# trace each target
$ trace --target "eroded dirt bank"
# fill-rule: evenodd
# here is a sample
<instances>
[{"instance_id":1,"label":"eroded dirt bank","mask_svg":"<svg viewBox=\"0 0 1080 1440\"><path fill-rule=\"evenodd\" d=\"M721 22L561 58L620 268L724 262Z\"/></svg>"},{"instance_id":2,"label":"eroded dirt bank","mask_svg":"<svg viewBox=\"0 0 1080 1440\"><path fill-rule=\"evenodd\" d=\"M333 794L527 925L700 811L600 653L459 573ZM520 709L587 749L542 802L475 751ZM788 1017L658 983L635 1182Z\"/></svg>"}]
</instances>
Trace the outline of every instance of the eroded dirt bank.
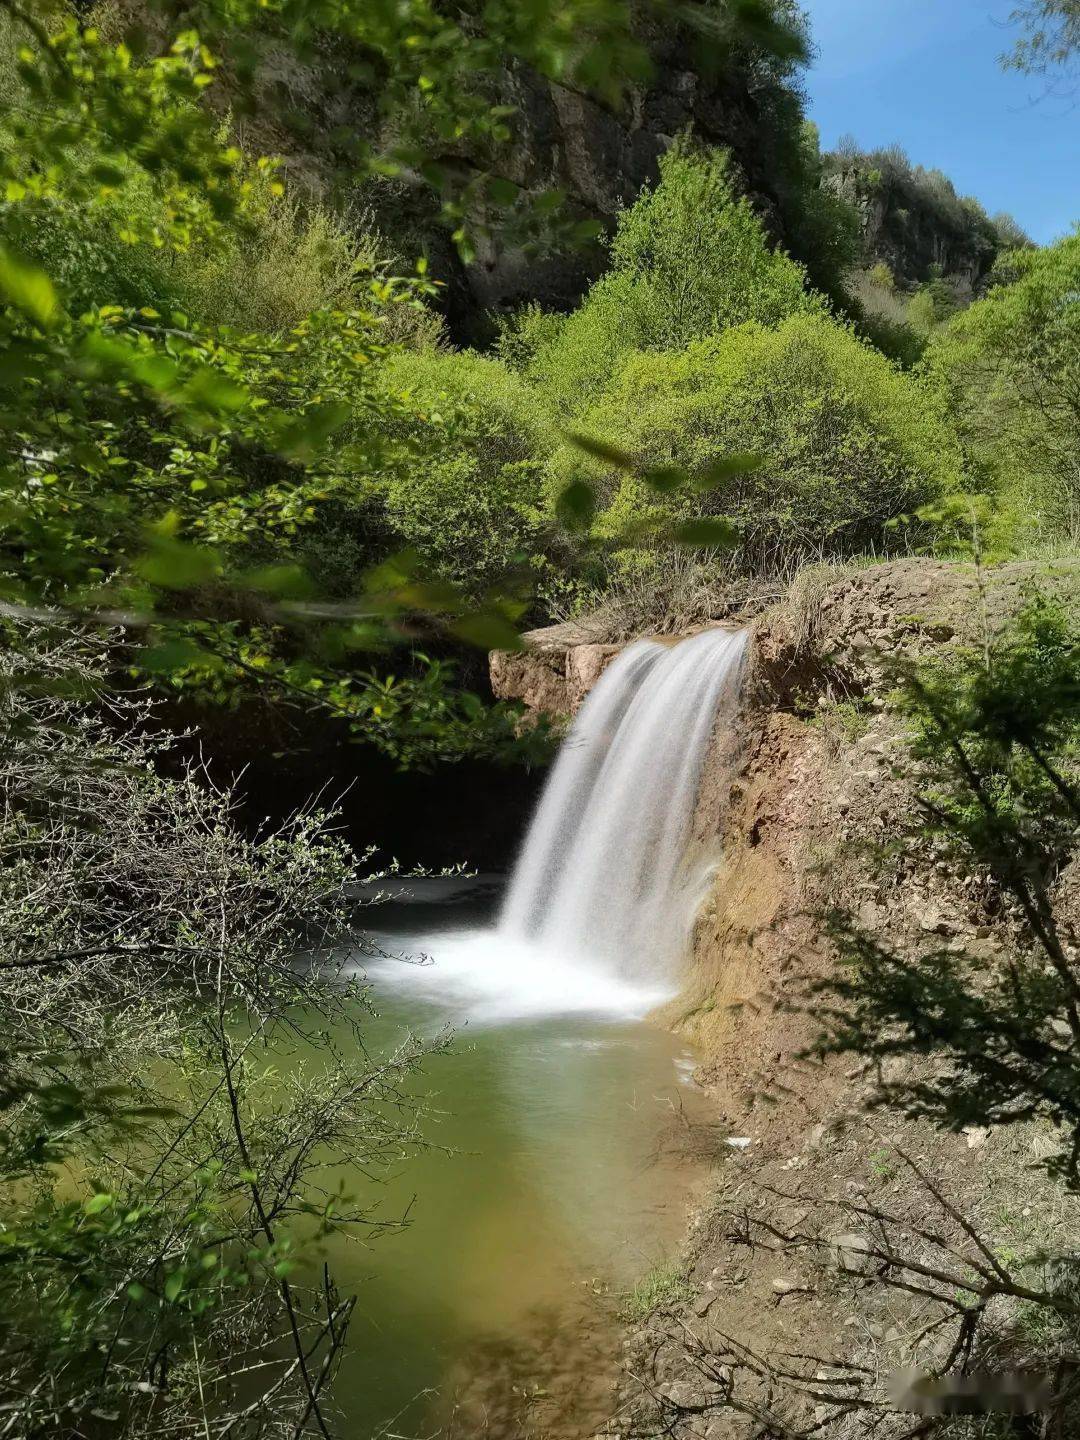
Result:
<instances>
[{"instance_id":1,"label":"eroded dirt bank","mask_svg":"<svg viewBox=\"0 0 1080 1440\"><path fill-rule=\"evenodd\" d=\"M752 619L752 644L737 747L724 737L704 778L696 826L699 838L720 837L723 858L696 927L687 985L662 1019L697 1042L706 1058L700 1073L731 1141L706 1203L692 1216L685 1255L685 1280L626 1341L625 1374L610 1435L700 1437L904 1436L924 1433L907 1400L890 1398L889 1377L900 1369L939 1366L949 1358L963 1322L956 1307L892 1287L866 1252L888 1241L945 1275L975 1243L959 1215L1001 1263L1041 1246L1075 1251L1080 1238L1078 1202L1034 1181L1029 1168L1057 1147L1052 1129L1035 1124L947 1135L874 1106L881 1077L851 1062L803 1059L817 1028L797 1007L807 987L837 964L820 928L821 911L842 908L869 935L911 953L955 946L992 961L1004 934L995 899L977 879L954 870L930 843L905 839L915 799L898 766L904 738L888 703L887 657L898 649L910 657L978 643L1016 609L1031 586L1072 594L1080 582L1076 568L1014 565L983 572L939 562L904 561L843 573L808 576L786 602ZM544 709L573 710L618 649L561 627L541 634L535 653L494 660L494 688ZM1032 1338L1021 1301L995 1300L1001 1363L1023 1364Z\"/></svg>"}]
</instances>

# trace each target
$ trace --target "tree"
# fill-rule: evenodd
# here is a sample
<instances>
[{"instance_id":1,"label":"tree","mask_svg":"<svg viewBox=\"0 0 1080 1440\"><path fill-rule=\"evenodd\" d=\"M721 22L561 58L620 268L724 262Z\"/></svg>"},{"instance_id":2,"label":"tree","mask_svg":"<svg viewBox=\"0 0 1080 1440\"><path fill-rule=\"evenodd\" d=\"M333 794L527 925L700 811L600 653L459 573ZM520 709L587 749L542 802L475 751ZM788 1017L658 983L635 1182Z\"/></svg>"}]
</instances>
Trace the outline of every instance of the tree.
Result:
<instances>
[{"instance_id":1,"label":"tree","mask_svg":"<svg viewBox=\"0 0 1080 1440\"><path fill-rule=\"evenodd\" d=\"M751 320L770 326L797 312L823 310L825 302L808 289L803 267L769 245L762 224L746 198L736 195L725 154L676 147L660 160L660 185L644 191L634 206L623 214L611 245L612 268L594 285L580 307L534 350L525 370L556 414L578 414L605 388L623 361L635 351L670 349Z\"/></svg>"},{"instance_id":2,"label":"tree","mask_svg":"<svg viewBox=\"0 0 1080 1440\"><path fill-rule=\"evenodd\" d=\"M772 328L750 322L680 349L637 353L627 358L604 393L579 419L585 433L618 448L614 456L599 449L589 464L598 499L597 531L622 547L626 565L646 564L651 537L665 533L673 520L692 527L697 513L730 520L738 534L727 563L752 574L784 567L795 556L851 553L889 543L889 521L960 486L959 448L937 397L849 330L824 314L795 314ZM580 457L566 445L553 460L553 486L581 465ZM689 485L671 483L688 474Z\"/></svg>"},{"instance_id":3,"label":"tree","mask_svg":"<svg viewBox=\"0 0 1080 1440\"><path fill-rule=\"evenodd\" d=\"M925 361L928 372L944 386L976 465L999 490L1002 505L1034 539L1063 535L1074 541L1080 533L1080 302L1080 237L1073 236L1049 248L1012 251L999 262L991 292L935 335Z\"/></svg>"},{"instance_id":4,"label":"tree","mask_svg":"<svg viewBox=\"0 0 1080 1440\"><path fill-rule=\"evenodd\" d=\"M1011 13L1011 20L1022 27L1024 33L1004 59L1005 66L1031 74L1050 75L1069 69L1080 46L1080 3L1076 0L1028 0Z\"/></svg>"},{"instance_id":5,"label":"tree","mask_svg":"<svg viewBox=\"0 0 1080 1440\"><path fill-rule=\"evenodd\" d=\"M932 1055L938 1063L932 1073L909 1072L881 1086L882 1098L910 1114L929 1116L951 1129L1047 1117L1059 1128L1062 1149L1045 1163L1073 1190L1080 1189L1080 991L1067 872L1080 835L1080 794L1076 786L1076 749L1080 734L1080 634L1066 605L1035 595L1006 632L987 640L984 650L901 671L901 706L910 726L910 773L918 789L921 827L953 862L981 877L1002 896L1004 957L996 964L947 947L912 955L862 932L848 917L836 913L827 919L843 965L839 977L812 988L840 1003L819 1009L826 1026L818 1052L852 1051L879 1061L890 1055Z\"/></svg>"},{"instance_id":6,"label":"tree","mask_svg":"<svg viewBox=\"0 0 1080 1440\"><path fill-rule=\"evenodd\" d=\"M422 1054L416 1046L372 1057L356 1029L367 1017L363 991L329 952L355 953L353 889L368 868L331 829L332 817L311 810L251 840L232 822L233 797L189 764L167 780L156 772L172 756L173 737L146 738L147 702L106 696L109 645L53 632L15 631L8 624L0 664L0 855L0 1015L0 1194L5 1212L0 1254L0 1380L9 1430L17 1434L224 1435L328 1433L324 1391L340 1356L352 1304L304 1262L303 1236L366 1230L372 1196L327 1194L323 1165L337 1155L375 1175L414 1148L416 1107L399 1088ZM294 1053L317 1042L317 1056L297 1072ZM352 1039L339 1050L325 1036L333 1028Z\"/></svg>"}]
</instances>

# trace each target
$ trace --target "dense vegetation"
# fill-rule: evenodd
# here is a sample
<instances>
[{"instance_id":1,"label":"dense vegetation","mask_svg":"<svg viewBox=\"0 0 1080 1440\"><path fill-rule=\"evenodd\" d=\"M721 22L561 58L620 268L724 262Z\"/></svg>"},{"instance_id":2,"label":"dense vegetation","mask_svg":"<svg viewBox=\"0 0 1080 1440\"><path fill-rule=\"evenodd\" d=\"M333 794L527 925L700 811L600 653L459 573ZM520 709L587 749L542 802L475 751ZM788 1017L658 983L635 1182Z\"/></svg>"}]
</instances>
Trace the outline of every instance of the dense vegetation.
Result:
<instances>
[{"instance_id":1,"label":"dense vegetation","mask_svg":"<svg viewBox=\"0 0 1080 1440\"><path fill-rule=\"evenodd\" d=\"M896 277L862 264L851 200L835 188L790 80L807 42L793 6L756 0L682 7L682 21L770 79L768 125L789 160L784 246L762 218L732 157L683 136L613 230L603 273L569 314L530 306L493 318L498 339L486 354L452 347L440 317L438 275L403 235L380 235L370 213L287 189L273 160L245 151L243 118L265 104L265 55L350 55L373 109L338 159L364 194L383 183L420 189L465 260L495 232L538 250L596 237L547 194L525 194L497 170L515 118L499 95L507 59L618 105L621 85L646 75L650 56L622 0L487 5L482 24L429 3L187 4L183 31L138 7L26 6L0 0L0 408L2 701L0 1178L4 1188L2 1420L9 1434L329 1435L323 1393L340 1353L349 1300L297 1284L295 1248L306 1232L366 1223L363 1203L327 1197L316 1156L363 1155L373 1171L417 1142L396 1087L416 1057L347 1061L326 1044L323 1072L288 1080L288 1035L363 1021L363 999L324 957L346 934L359 862L314 814L252 839L235 826L229 798L147 736L143 684L228 705L250 689L324 709L404 765L528 750L511 717L453 684L453 660L468 646L516 645L520 625L586 610L633 582L657 614L676 552L710 580L771 580L806 561L955 546L934 515L989 512L995 555L1073 550L1080 535L1080 240L1038 250L894 155L856 183L897 186L997 258L966 295L931 274L893 315L869 303L864 280L891 294ZM916 692L922 759L946 766L951 833L988 864L1018 835L1064 864L1076 812L1064 756L1075 742L1076 646L1067 629L1038 611L993 665ZM930 969L935 999L873 954L837 1046L933 1002L945 1008L935 1036L958 1068L949 1122L974 1104L1047 1106L1073 1124L1074 1076L1064 1064L1052 1095L1019 1070L988 1095L971 1038L1002 1040L995 993L965 1009L963 958ZM1066 60L1076 21L1068 5L1034 5L1024 64ZM1075 1039L1075 982L1059 970L1052 986L1036 978L1027 1009L1039 1036L1063 1006ZM974 826L961 785L992 775L993 805ZM1005 704L1005 691L1046 701L1038 725ZM448 164L444 151L467 139L479 160ZM272 1378L251 1391L253 1355Z\"/></svg>"}]
</instances>

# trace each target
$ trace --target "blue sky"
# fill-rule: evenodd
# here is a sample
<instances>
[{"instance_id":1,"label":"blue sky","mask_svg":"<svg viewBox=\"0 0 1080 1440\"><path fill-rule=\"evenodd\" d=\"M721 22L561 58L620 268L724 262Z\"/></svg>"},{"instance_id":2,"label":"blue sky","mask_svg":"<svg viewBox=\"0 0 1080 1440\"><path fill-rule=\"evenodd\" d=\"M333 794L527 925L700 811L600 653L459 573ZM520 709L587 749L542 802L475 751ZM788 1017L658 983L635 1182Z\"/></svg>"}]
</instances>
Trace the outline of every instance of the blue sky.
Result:
<instances>
[{"instance_id":1,"label":"blue sky","mask_svg":"<svg viewBox=\"0 0 1080 1440\"><path fill-rule=\"evenodd\" d=\"M1011 211L1034 239L1043 244L1069 231L1080 218L1080 98L1048 95L1046 81L1002 71L997 59L1017 32L1006 23L1017 0L802 0L809 13L819 57L806 77L811 116L821 128L823 148L832 148L843 134L852 134L864 149L901 143L914 162L946 171L961 194L975 195L990 212Z\"/></svg>"}]
</instances>

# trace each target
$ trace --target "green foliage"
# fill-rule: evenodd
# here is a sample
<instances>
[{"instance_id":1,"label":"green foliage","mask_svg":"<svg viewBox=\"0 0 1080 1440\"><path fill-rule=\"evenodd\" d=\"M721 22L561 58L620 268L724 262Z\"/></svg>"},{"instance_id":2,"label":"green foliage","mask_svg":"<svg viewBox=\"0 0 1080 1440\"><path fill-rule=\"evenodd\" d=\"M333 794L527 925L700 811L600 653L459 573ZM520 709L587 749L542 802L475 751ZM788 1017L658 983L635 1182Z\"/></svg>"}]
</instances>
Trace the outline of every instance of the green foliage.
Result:
<instances>
[{"instance_id":1,"label":"green foliage","mask_svg":"<svg viewBox=\"0 0 1080 1440\"><path fill-rule=\"evenodd\" d=\"M987 475L1000 491L1003 507L1018 517L1018 544L1061 537L1074 544L1080 531L1080 237L1074 236L1045 249L1012 251L998 263L997 283L986 297L958 316L934 339L926 360L927 372L948 396L975 467Z\"/></svg>"},{"instance_id":2,"label":"green foliage","mask_svg":"<svg viewBox=\"0 0 1080 1440\"><path fill-rule=\"evenodd\" d=\"M675 352L637 354L625 363L607 394L581 417L584 430L628 450L634 469L629 473L595 458L589 465L600 507L598 532L615 538L635 526L649 528L694 512L730 518L742 541L735 562L750 569L768 563L782 553L842 553L885 543L889 520L959 483L958 451L932 395L843 327L819 314L789 318L772 330L750 323ZM565 447L553 461L553 482L558 485L581 462ZM667 494L661 482L666 467L688 471L690 486Z\"/></svg>"},{"instance_id":3,"label":"green foliage","mask_svg":"<svg viewBox=\"0 0 1080 1440\"><path fill-rule=\"evenodd\" d=\"M1003 57L1006 66L1031 74L1053 74L1071 66L1080 45L1080 4L1075 0L1025 0L1012 12L1011 19L1022 26L1023 32L1010 53Z\"/></svg>"},{"instance_id":4,"label":"green foliage","mask_svg":"<svg viewBox=\"0 0 1080 1440\"><path fill-rule=\"evenodd\" d=\"M390 391L405 398L400 418L387 429L387 439L400 445L377 488L394 544L415 549L425 571L448 579L469 596L479 597L508 579L515 568L542 568L545 548L542 469L552 441L539 404L522 379L499 363L470 353L442 354L429 352L395 356L382 370Z\"/></svg>"},{"instance_id":5,"label":"green foliage","mask_svg":"<svg viewBox=\"0 0 1080 1440\"><path fill-rule=\"evenodd\" d=\"M633 1323L640 1323L657 1311L663 1309L675 1309L685 1304L694 1293L687 1277L685 1267L676 1260L666 1260L658 1263L639 1280L626 1298L622 1310L625 1319Z\"/></svg>"},{"instance_id":6,"label":"green foliage","mask_svg":"<svg viewBox=\"0 0 1080 1440\"><path fill-rule=\"evenodd\" d=\"M890 1055L934 1055L934 1071L911 1071L883 1086L881 1097L956 1130L972 1124L1001 1124L1043 1115L1062 1129L1063 1149L1047 1163L1074 1187L1080 1183L1080 982L1057 881L1073 857L1080 828L1080 795L1076 788L1076 758L1080 727L1080 631L1066 606L1035 596L1013 625L982 650L907 671L898 697L911 726L911 770L919 787L926 829L954 860L987 879L1011 905L1016 927L1000 959L989 961L949 946L913 956L861 932L844 915L833 915L828 924L846 966L839 979L814 988L842 1003L819 1011L827 1024L820 1050L852 1050L879 1060Z\"/></svg>"},{"instance_id":7,"label":"green foliage","mask_svg":"<svg viewBox=\"0 0 1080 1440\"><path fill-rule=\"evenodd\" d=\"M824 302L807 292L802 267L768 245L762 226L745 197L736 197L723 154L696 154L678 146L661 159L661 181L622 216L611 249L611 270L593 286L579 310L564 320L550 340L537 345L526 371L556 412L576 415L608 383L626 357L636 350L670 349L752 319L770 326L795 313L821 311Z\"/></svg>"},{"instance_id":8,"label":"green foliage","mask_svg":"<svg viewBox=\"0 0 1080 1440\"><path fill-rule=\"evenodd\" d=\"M506 76L518 64L614 107L624 98L628 84L647 81L654 67L644 37L655 24L679 27L705 67L752 65L762 111L808 52L802 17L790 0L726 0L722 6L690 0L673 15L665 0L568 0L493 0L455 12L430 0L214 0L194 0L184 7L185 20L229 60L229 89L239 114L268 112L274 126L307 141L317 120L296 90L267 81L277 71L283 46L329 88L343 90L359 122L337 127L333 134L334 162L341 178L402 177L429 190L464 259L471 259L496 230L502 242L573 242L594 237L597 225L562 214L560 192L527 193L509 179L496 162L500 149L513 139L518 115L517 96ZM133 25L128 41L133 50L156 46L157 27Z\"/></svg>"},{"instance_id":9,"label":"green foliage","mask_svg":"<svg viewBox=\"0 0 1080 1440\"><path fill-rule=\"evenodd\" d=\"M509 314L502 314L497 317L498 334L495 350L500 360L510 369L519 372L527 372L538 350L556 342L566 318L558 313L545 311L538 305L533 303Z\"/></svg>"},{"instance_id":10,"label":"green foliage","mask_svg":"<svg viewBox=\"0 0 1080 1440\"><path fill-rule=\"evenodd\" d=\"M327 958L324 947L355 945L349 895L361 877L359 862L321 814L306 813L249 841L233 823L234 798L177 759L171 736L148 740L146 702L113 698L103 721L102 686L109 648L55 632L33 634L7 626L0 670L0 722L5 758L0 849L0 1004L5 1026L0 1059L0 1305L0 1370L11 1431L24 1436L235 1434L234 1412L250 1404L258 1422L290 1432L322 1405L302 1367L282 1356L307 1355L315 1373L332 1371L351 1305L303 1281L304 1252L321 1236L366 1230L365 1197L327 1193L324 1165L357 1160L373 1176L410 1152L415 1109L398 1088L420 1055L411 1045L384 1060L369 1060L356 1027L367 1015L362 991ZM304 1035L321 1035L321 1060L298 1072L291 1052ZM349 1038L340 1055L326 1039L335 1025Z\"/></svg>"},{"instance_id":11,"label":"green foliage","mask_svg":"<svg viewBox=\"0 0 1080 1440\"><path fill-rule=\"evenodd\" d=\"M888 266L880 262L867 270L854 270L845 279L845 308L856 322L861 333L884 353L908 369L913 368L923 355L931 324L925 313L925 302L918 297L910 297L897 290L895 279Z\"/></svg>"},{"instance_id":12,"label":"green foliage","mask_svg":"<svg viewBox=\"0 0 1080 1440\"><path fill-rule=\"evenodd\" d=\"M909 313L914 323L929 332L932 328L945 322L961 308L955 290L942 278L939 268L920 289L910 303Z\"/></svg>"},{"instance_id":13,"label":"green foliage","mask_svg":"<svg viewBox=\"0 0 1080 1440\"><path fill-rule=\"evenodd\" d=\"M912 214L923 216L937 229L946 232L958 243L972 252L990 257L1011 242L1011 235L1002 235L976 198L959 195L949 177L941 171L913 164L906 152L898 145L869 152L862 152L852 138L847 137L837 150L825 158L825 169L838 183L841 191L859 199L877 198L901 223ZM1015 232L1015 221L1004 228Z\"/></svg>"},{"instance_id":14,"label":"green foliage","mask_svg":"<svg viewBox=\"0 0 1080 1440\"><path fill-rule=\"evenodd\" d=\"M827 182L828 166L820 148L820 135L816 125L804 119L789 149L793 157L789 165L788 192L782 210L785 241L792 254L804 264L810 284L829 298L834 305L844 306L847 274L858 262L861 250L861 217L858 207L842 192Z\"/></svg>"},{"instance_id":15,"label":"green foliage","mask_svg":"<svg viewBox=\"0 0 1080 1440\"><path fill-rule=\"evenodd\" d=\"M434 693L451 675L447 665L406 665L396 680L353 667L356 654L388 648L422 619L429 629L513 641L508 610L491 603L470 620L466 599L443 585L419 585L412 566L378 571L388 546L372 547L350 578L349 603L317 608L319 582L296 563L301 539L340 490L354 495L383 471L387 431L404 402L377 372L393 347L434 334L422 298L434 291L421 265L413 280L397 279L378 255L375 237L350 235L323 211L304 212L283 198L271 164L245 162L197 100L216 68L204 45L189 34L165 57L140 66L129 49L68 25L54 41L17 51L22 97L46 98L56 107L56 126L29 128L18 105L6 119L7 197L0 210L0 406L5 422L0 454L5 526L0 546L0 587L9 604L131 617L146 626L142 663L163 682L227 702L239 686L259 683L331 710L402 762L452 756L510 734L508 716L481 723L472 699Z\"/></svg>"},{"instance_id":16,"label":"green foliage","mask_svg":"<svg viewBox=\"0 0 1080 1440\"><path fill-rule=\"evenodd\" d=\"M889 266L883 262L879 261L872 266L869 272L869 278L872 284L888 292L893 292L896 287L895 277Z\"/></svg>"}]
</instances>

